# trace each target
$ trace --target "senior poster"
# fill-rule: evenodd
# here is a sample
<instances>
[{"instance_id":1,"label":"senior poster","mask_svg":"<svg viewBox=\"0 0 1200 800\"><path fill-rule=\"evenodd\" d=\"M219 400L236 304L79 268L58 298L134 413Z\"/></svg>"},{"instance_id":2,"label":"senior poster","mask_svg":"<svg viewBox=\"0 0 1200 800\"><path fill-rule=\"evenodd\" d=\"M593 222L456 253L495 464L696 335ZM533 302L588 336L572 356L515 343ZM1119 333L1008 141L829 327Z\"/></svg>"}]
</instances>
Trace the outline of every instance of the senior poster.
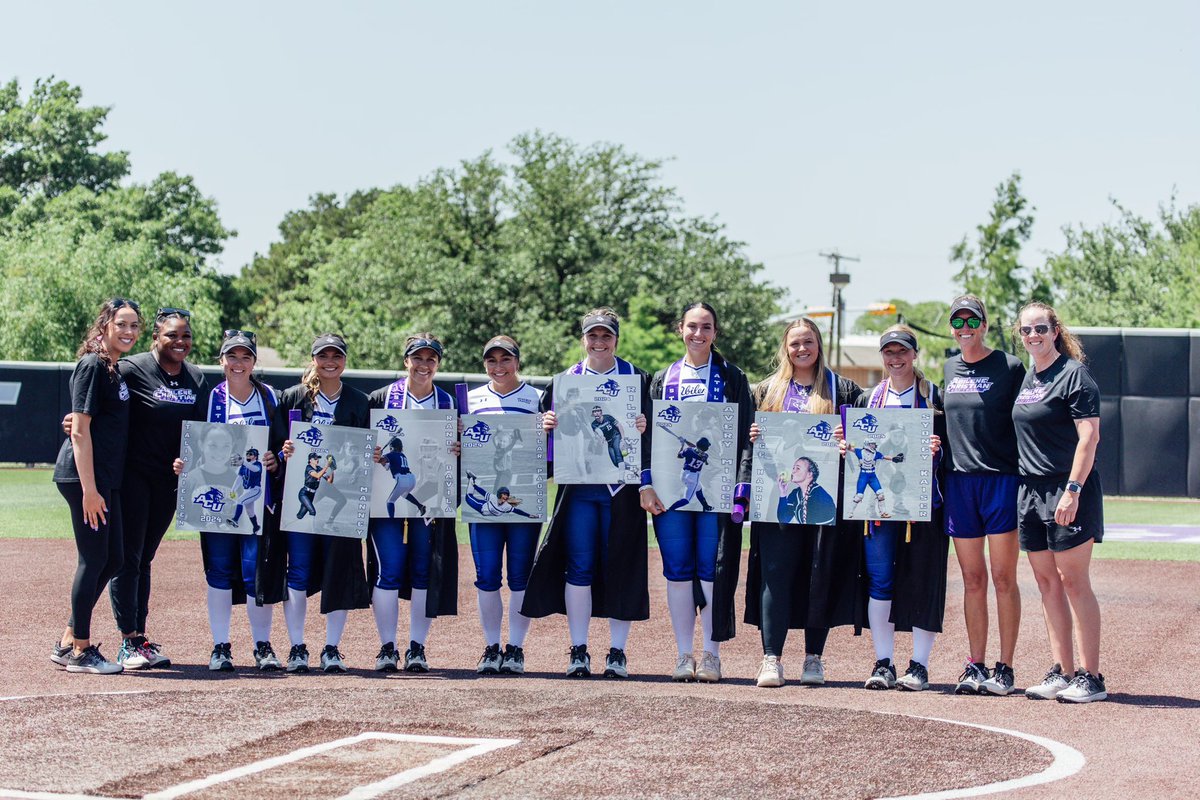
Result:
<instances>
[{"instance_id":1,"label":"senior poster","mask_svg":"<svg viewBox=\"0 0 1200 800\"><path fill-rule=\"evenodd\" d=\"M258 533L261 528L268 477L260 457L268 448L268 428L260 426L184 421L181 435L181 457L185 463L185 471L180 475L176 512L176 527L181 530L230 532L250 535Z\"/></svg>"},{"instance_id":2,"label":"senior poster","mask_svg":"<svg viewBox=\"0 0 1200 800\"><path fill-rule=\"evenodd\" d=\"M540 414L468 414L462 416L461 459L462 516L463 522L510 523L540 522L546 519L547 497L547 457L546 438Z\"/></svg>"},{"instance_id":3,"label":"senior poster","mask_svg":"<svg viewBox=\"0 0 1200 800\"><path fill-rule=\"evenodd\" d=\"M738 455L737 449L738 407L733 403L686 402L654 400L651 464L655 492L668 510L731 512Z\"/></svg>"},{"instance_id":4,"label":"senior poster","mask_svg":"<svg viewBox=\"0 0 1200 800\"><path fill-rule=\"evenodd\" d=\"M838 477L841 458L834 432L841 419L837 416L802 413L758 412L754 418L761 432L754 446L750 520L790 524L828 525L836 522Z\"/></svg>"},{"instance_id":5,"label":"senior poster","mask_svg":"<svg viewBox=\"0 0 1200 800\"><path fill-rule=\"evenodd\" d=\"M640 437L634 423L640 412L641 377L637 375L612 374L602 375L559 375L554 382L554 408L558 423L554 431L554 477L557 484L615 484L640 482Z\"/></svg>"},{"instance_id":6,"label":"senior poster","mask_svg":"<svg viewBox=\"0 0 1200 800\"><path fill-rule=\"evenodd\" d=\"M376 433L376 443L380 450L380 459L372 465L371 518L420 518L429 519L455 516L457 501L457 459L450 449L457 437L457 416L453 410L415 410L371 409L371 427Z\"/></svg>"},{"instance_id":7,"label":"senior poster","mask_svg":"<svg viewBox=\"0 0 1200 800\"><path fill-rule=\"evenodd\" d=\"M880 408L866 409L846 408L843 412L845 437L850 447L846 455L846 474L842 502L843 518L847 520L875 520L884 519L929 521L931 517L932 469L932 452L928 443L933 430L932 410L926 409Z\"/></svg>"},{"instance_id":8,"label":"senior poster","mask_svg":"<svg viewBox=\"0 0 1200 800\"><path fill-rule=\"evenodd\" d=\"M341 426L320 425L294 420L291 424L289 437L296 448L286 467L281 527L287 531L322 534L365 539L369 521L372 469L377 467L372 456L377 436L374 430Z\"/></svg>"}]
</instances>

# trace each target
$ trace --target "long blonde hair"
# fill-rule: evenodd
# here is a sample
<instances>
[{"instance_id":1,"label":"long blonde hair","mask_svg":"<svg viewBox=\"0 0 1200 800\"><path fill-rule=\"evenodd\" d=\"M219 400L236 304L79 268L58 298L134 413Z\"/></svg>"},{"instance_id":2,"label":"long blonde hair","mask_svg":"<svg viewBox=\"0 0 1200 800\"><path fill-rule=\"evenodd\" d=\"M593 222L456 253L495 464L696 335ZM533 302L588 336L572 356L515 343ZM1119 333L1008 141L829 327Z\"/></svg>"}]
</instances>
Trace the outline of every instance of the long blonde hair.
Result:
<instances>
[{"instance_id":1,"label":"long blonde hair","mask_svg":"<svg viewBox=\"0 0 1200 800\"><path fill-rule=\"evenodd\" d=\"M918 393L925 399L927 406L930 406L931 386L930 382L916 364L914 359L913 370ZM916 342L916 334L914 330L905 324L898 323L889 327L881 334L881 338L892 332L903 332L913 337ZM884 378L886 381L886 369Z\"/></svg>"},{"instance_id":2,"label":"long blonde hair","mask_svg":"<svg viewBox=\"0 0 1200 800\"><path fill-rule=\"evenodd\" d=\"M758 384L755 394L759 411L781 412L793 372L789 357L787 344L790 333L797 328L806 328L812 332L817 341L818 353L813 381L813 386L808 403L808 413L832 414L835 409L837 398L830 395L833 390L826 379L827 371L826 353L821 333L815 322L811 318L803 317L789 323L785 329L774 360L774 372L770 377Z\"/></svg>"},{"instance_id":3,"label":"long blonde hair","mask_svg":"<svg viewBox=\"0 0 1200 800\"><path fill-rule=\"evenodd\" d=\"M1017 316L1017 320L1013 327L1013 336L1020 338L1020 317L1028 310L1039 310L1044 312L1052 325L1057 329L1059 335L1056 340L1056 350L1081 363L1086 363L1086 357L1081 341L1059 319L1053 307L1040 301L1033 301L1023 306Z\"/></svg>"}]
</instances>

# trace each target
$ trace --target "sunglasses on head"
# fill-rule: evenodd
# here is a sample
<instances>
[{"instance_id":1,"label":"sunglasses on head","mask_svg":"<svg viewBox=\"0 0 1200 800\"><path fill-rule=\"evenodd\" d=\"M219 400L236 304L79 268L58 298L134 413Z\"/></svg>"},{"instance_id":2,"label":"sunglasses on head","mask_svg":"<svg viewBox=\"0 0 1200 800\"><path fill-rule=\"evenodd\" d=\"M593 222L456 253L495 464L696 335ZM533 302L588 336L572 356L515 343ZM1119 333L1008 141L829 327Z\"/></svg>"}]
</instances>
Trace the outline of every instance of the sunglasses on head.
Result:
<instances>
[{"instance_id":1,"label":"sunglasses on head","mask_svg":"<svg viewBox=\"0 0 1200 800\"><path fill-rule=\"evenodd\" d=\"M977 329L981 327L983 321L978 317L972 316L967 318L955 317L950 320L950 326L956 330L961 330L964 326L972 329Z\"/></svg>"},{"instance_id":2,"label":"sunglasses on head","mask_svg":"<svg viewBox=\"0 0 1200 800\"><path fill-rule=\"evenodd\" d=\"M135 301L118 297L111 300L111 305L114 310L118 310L124 307L128 307L140 314L140 305Z\"/></svg>"},{"instance_id":3,"label":"sunglasses on head","mask_svg":"<svg viewBox=\"0 0 1200 800\"><path fill-rule=\"evenodd\" d=\"M180 317L186 319L190 319L191 315L191 311L187 309L171 307L160 307L156 313L156 319L163 319L174 316Z\"/></svg>"},{"instance_id":4,"label":"sunglasses on head","mask_svg":"<svg viewBox=\"0 0 1200 800\"><path fill-rule=\"evenodd\" d=\"M233 329L224 330L224 338L226 339L237 336L243 337L252 342L256 342L256 334L251 331L245 331Z\"/></svg>"},{"instance_id":5,"label":"sunglasses on head","mask_svg":"<svg viewBox=\"0 0 1200 800\"><path fill-rule=\"evenodd\" d=\"M1021 326L1017 329L1022 336L1028 336L1034 333L1040 335L1044 335L1050 332L1055 326L1043 323L1039 323L1032 326Z\"/></svg>"}]
</instances>

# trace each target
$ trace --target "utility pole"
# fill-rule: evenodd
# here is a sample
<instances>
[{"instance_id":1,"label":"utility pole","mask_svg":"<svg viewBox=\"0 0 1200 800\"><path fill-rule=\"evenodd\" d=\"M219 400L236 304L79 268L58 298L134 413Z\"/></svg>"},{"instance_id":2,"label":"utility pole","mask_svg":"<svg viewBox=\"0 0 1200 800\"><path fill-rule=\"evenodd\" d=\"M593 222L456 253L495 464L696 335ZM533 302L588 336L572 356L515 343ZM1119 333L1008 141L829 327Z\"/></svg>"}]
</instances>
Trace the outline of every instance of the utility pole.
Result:
<instances>
[{"instance_id":1,"label":"utility pole","mask_svg":"<svg viewBox=\"0 0 1200 800\"><path fill-rule=\"evenodd\" d=\"M833 297L832 304L834 312L834 318L831 324L831 336L834 340L833 344L834 354L835 370L841 370L843 320L845 309L842 293L843 288L850 282L850 275L841 271L840 267L841 261L860 262L861 258L845 256L835 248L832 252L821 252L821 256L829 260L834 266L834 271L828 276L833 289Z\"/></svg>"}]
</instances>

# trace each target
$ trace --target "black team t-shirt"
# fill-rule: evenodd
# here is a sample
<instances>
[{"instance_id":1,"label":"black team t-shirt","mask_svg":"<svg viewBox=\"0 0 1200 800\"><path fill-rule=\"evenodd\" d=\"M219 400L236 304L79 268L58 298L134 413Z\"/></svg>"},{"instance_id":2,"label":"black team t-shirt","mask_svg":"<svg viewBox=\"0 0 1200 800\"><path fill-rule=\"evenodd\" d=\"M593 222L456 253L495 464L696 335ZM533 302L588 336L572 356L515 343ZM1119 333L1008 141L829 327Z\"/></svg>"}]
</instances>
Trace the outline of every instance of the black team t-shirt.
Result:
<instances>
[{"instance_id":1,"label":"black team t-shirt","mask_svg":"<svg viewBox=\"0 0 1200 800\"><path fill-rule=\"evenodd\" d=\"M1025 368L1017 358L1002 351L994 350L981 360L969 363L964 361L961 355L952 356L944 366L943 398L947 423L947 470L960 473L988 473L1016 475L1018 471L1017 442L1012 419L1012 408L1026 374Z\"/></svg>"},{"instance_id":2,"label":"black team t-shirt","mask_svg":"<svg viewBox=\"0 0 1200 800\"><path fill-rule=\"evenodd\" d=\"M1069 476L1079 440L1075 420L1098 417L1100 412L1100 391L1088 369L1083 364L1065 355L1061 355L1043 372L1031 371L1026 376L1012 411L1018 442L1020 474L1028 477L1049 480L1062 480Z\"/></svg>"},{"instance_id":3,"label":"black team t-shirt","mask_svg":"<svg viewBox=\"0 0 1200 800\"><path fill-rule=\"evenodd\" d=\"M94 354L86 354L77 364L70 379L71 403L72 412L87 414L92 418L89 429L92 446L93 468L97 489L101 491L120 489L125 467L126 445L129 429L130 391L119 373L110 373L107 364ZM67 438L60 448L52 480L59 483L80 482L80 477L76 467L71 439Z\"/></svg>"},{"instance_id":4,"label":"black team t-shirt","mask_svg":"<svg viewBox=\"0 0 1200 800\"><path fill-rule=\"evenodd\" d=\"M207 412L207 396L204 376L196 366L185 362L179 374L173 377L160 367L152 353L146 352L118 361L118 370L128 386L132 397L127 467L141 474L173 480L172 463L179 455L182 421L187 420L203 421Z\"/></svg>"}]
</instances>

